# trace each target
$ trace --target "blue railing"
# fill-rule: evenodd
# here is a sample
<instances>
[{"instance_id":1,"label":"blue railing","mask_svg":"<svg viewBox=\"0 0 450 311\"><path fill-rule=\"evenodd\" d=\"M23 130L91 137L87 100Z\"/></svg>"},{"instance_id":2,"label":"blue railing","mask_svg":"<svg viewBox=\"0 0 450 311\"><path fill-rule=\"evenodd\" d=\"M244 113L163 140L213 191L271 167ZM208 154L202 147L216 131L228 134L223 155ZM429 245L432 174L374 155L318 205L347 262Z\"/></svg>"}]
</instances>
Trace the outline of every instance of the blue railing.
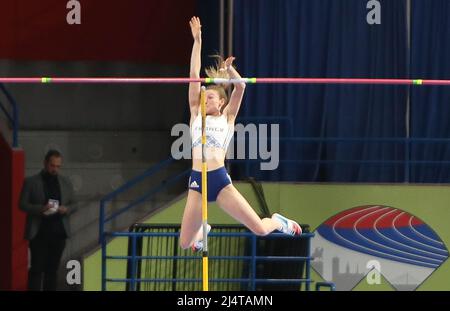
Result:
<instances>
[{"instance_id":1,"label":"blue railing","mask_svg":"<svg viewBox=\"0 0 450 311\"><path fill-rule=\"evenodd\" d=\"M106 237L107 233L105 229L106 224L132 208L146 201L163 190L171 186L177 182L182 178L188 175L190 169L185 170L178 174L169 178L157 186L151 189L143 195L134 200L130 203L106 217L106 211L107 203L117 198L117 196L133 187L144 180L156 174L167 167L175 161L172 157L171 157L144 171L143 173L129 181L104 197L100 200L99 223L99 243L101 244L102 252L102 279L106 274Z\"/></svg>"},{"instance_id":2,"label":"blue railing","mask_svg":"<svg viewBox=\"0 0 450 311\"><path fill-rule=\"evenodd\" d=\"M13 130L13 136L12 145L14 148L18 147L18 130L19 126L18 111L18 106L14 98L11 94L6 88L3 84L0 84L0 91L5 94L5 96L8 100L8 101L12 108L12 116L8 111L8 109L4 106L2 102L0 102L0 108L6 116L8 120L12 126Z\"/></svg>"},{"instance_id":3,"label":"blue railing","mask_svg":"<svg viewBox=\"0 0 450 311\"><path fill-rule=\"evenodd\" d=\"M108 194L100 200L99 229L99 242L103 241L104 229L106 224L125 212L149 199L152 196L156 194L160 191L170 186L180 179L188 174L190 170L186 170L175 176L170 177L163 183L148 191L148 192L112 214L106 218L106 207L107 203L115 199L120 194L130 189L139 183L161 171L167 167L175 161L172 157L171 157L153 166L138 176L130 180L112 192Z\"/></svg>"},{"instance_id":4,"label":"blue railing","mask_svg":"<svg viewBox=\"0 0 450 311\"><path fill-rule=\"evenodd\" d=\"M251 291L256 290L256 284L264 283L279 284L305 284L305 289L310 291L312 281L310 272L312 259L310 250L311 246L311 238L315 235L312 233L304 233L300 236L296 237L291 237L281 233L273 233L263 238L284 239L306 239L306 256L257 256L257 236L250 232L211 232L208 237L248 237L251 243L250 250L250 254L246 256L210 256L209 260L237 261L248 261L250 264L249 275L245 278L230 278L210 279L209 282L214 283L235 283L248 284ZM178 238L180 232L112 232L106 234L112 237L128 237L131 242L131 255L127 256L105 256L105 260L126 260L130 263L131 269L131 277L123 278L107 278L106 274L102 275L102 290L106 290L106 286L108 282L119 283L130 283L130 290L136 290L137 283L172 283L176 282L185 283L199 283L203 280L196 278L185 278L181 279L167 278L142 278L138 275L137 270L138 261L159 259L160 260L202 260L201 256L137 256L137 239L145 237L169 237ZM305 278L287 278L271 279L257 278L256 270L257 264L264 261L279 262L305 262ZM321 286L327 286L334 291L334 284L325 282L321 282Z\"/></svg>"}]
</instances>

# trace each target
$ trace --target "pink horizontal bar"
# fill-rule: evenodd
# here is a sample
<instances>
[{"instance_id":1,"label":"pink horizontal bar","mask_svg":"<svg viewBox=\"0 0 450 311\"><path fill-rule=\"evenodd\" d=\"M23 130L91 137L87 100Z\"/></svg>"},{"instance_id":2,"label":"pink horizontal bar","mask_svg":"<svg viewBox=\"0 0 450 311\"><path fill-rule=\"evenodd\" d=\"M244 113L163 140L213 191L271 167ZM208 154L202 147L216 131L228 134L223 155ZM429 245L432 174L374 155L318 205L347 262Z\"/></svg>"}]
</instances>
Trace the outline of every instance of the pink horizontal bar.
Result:
<instances>
[{"instance_id":1,"label":"pink horizontal bar","mask_svg":"<svg viewBox=\"0 0 450 311\"><path fill-rule=\"evenodd\" d=\"M160 84L173 83L205 82L204 78L195 79L185 78L122 78L118 77L92 78L81 78L77 77L73 78L61 77L48 77L44 78L51 81L44 82L42 77L28 77L26 78L0 78L0 83L23 83L27 84L38 83L62 83L60 84L69 83L91 83L96 84L121 83L125 84L134 83L156 83Z\"/></svg>"},{"instance_id":2,"label":"pink horizontal bar","mask_svg":"<svg viewBox=\"0 0 450 311\"><path fill-rule=\"evenodd\" d=\"M448 80L423 80L423 85L450 85L450 81Z\"/></svg>"},{"instance_id":3,"label":"pink horizontal bar","mask_svg":"<svg viewBox=\"0 0 450 311\"><path fill-rule=\"evenodd\" d=\"M313 84L403 84L408 85L413 84L413 80L401 79L367 79L335 78L258 78L257 81L259 83L290 83Z\"/></svg>"},{"instance_id":4,"label":"pink horizontal bar","mask_svg":"<svg viewBox=\"0 0 450 311\"><path fill-rule=\"evenodd\" d=\"M410 79L377 79L355 78L251 78L246 81L245 77L241 81L251 84L255 83L258 84L363 84L372 85L376 84L391 85L450 85L450 80L432 80ZM105 84L112 83L135 84L147 84L151 83L158 84L165 84L170 83L177 84L195 82L207 83L204 78L132 78L114 77L78 78L57 77L51 78L31 77L23 78L0 78L0 83L23 83L27 84L38 83L56 83L60 84L73 83L78 83Z\"/></svg>"},{"instance_id":5,"label":"pink horizontal bar","mask_svg":"<svg viewBox=\"0 0 450 311\"><path fill-rule=\"evenodd\" d=\"M272 83L276 84L281 83L306 84L372 84L395 85L450 85L450 80L432 80L410 79L377 79L355 78L257 78L257 83Z\"/></svg>"}]
</instances>

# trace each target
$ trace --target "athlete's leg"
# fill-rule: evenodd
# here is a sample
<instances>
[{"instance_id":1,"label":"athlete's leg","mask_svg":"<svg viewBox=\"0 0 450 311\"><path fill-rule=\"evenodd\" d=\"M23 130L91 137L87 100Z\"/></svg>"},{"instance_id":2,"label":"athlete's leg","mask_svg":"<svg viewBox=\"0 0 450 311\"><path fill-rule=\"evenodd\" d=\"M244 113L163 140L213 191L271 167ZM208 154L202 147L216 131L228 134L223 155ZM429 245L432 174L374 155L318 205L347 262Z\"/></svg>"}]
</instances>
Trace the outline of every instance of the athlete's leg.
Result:
<instances>
[{"instance_id":1,"label":"athlete's leg","mask_svg":"<svg viewBox=\"0 0 450 311\"><path fill-rule=\"evenodd\" d=\"M180 236L179 243L181 248L185 249L190 247L195 240L201 238L202 234L202 217L201 194L198 192L193 190L189 190L186 204L182 220Z\"/></svg>"},{"instance_id":2,"label":"athlete's leg","mask_svg":"<svg viewBox=\"0 0 450 311\"><path fill-rule=\"evenodd\" d=\"M224 211L244 225L257 235L266 235L277 229L281 229L281 223L275 219L269 218L260 218L246 200L237 190L232 184L230 184L221 190L217 198L217 203Z\"/></svg>"}]
</instances>

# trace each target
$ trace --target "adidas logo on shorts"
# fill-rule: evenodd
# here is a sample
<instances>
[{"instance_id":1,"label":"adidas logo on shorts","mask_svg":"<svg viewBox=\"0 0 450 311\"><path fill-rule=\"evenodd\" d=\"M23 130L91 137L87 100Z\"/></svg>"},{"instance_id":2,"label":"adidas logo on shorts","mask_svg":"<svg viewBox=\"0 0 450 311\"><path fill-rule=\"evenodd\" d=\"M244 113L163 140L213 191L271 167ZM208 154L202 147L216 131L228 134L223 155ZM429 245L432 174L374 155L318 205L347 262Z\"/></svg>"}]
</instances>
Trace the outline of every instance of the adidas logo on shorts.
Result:
<instances>
[{"instance_id":1,"label":"adidas logo on shorts","mask_svg":"<svg viewBox=\"0 0 450 311\"><path fill-rule=\"evenodd\" d=\"M199 188L199 186L196 181L194 181L190 183L190 188Z\"/></svg>"}]
</instances>

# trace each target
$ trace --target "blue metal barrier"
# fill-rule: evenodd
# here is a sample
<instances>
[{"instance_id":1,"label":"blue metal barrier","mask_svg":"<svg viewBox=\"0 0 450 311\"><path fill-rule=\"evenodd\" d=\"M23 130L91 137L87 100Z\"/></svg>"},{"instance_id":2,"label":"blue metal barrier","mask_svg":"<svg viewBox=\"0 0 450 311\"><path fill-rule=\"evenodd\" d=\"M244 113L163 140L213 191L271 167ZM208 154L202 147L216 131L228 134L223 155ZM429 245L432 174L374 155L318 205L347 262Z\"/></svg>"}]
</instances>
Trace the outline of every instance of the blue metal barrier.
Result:
<instances>
[{"instance_id":1,"label":"blue metal barrier","mask_svg":"<svg viewBox=\"0 0 450 311\"><path fill-rule=\"evenodd\" d=\"M108 194L100 200L99 225L99 242L101 243L103 239L105 224L140 203L141 203L153 195L177 181L182 177L188 174L189 170L184 171L180 174L174 177L169 178L167 182L151 190L144 196L134 201L128 205L120 209L112 215L107 218L105 214L106 204L116 198L120 194L130 189L134 186L146 179L157 173L175 161L171 156L169 158L159 163L145 171L141 174L130 180L123 185L114 191Z\"/></svg>"},{"instance_id":2,"label":"blue metal barrier","mask_svg":"<svg viewBox=\"0 0 450 311\"><path fill-rule=\"evenodd\" d=\"M99 223L99 242L101 245L101 249L102 265L101 270L103 279L106 274L106 247L107 243L105 227L106 224L132 208L144 202L161 191L174 184L182 178L188 175L190 169L183 171L175 176L169 177L166 181L151 189L146 193L107 217L106 214L106 205L120 194L130 189L137 184L161 171L175 161L172 157L171 157L150 168L140 175L132 179L114 191L110 193L100 200ZM105 290L104 284L102 284L102 290Z\"/></svg>"},{"instance_id":3,"label":"blue metal barrier","mask_svg":"<svg viewBox=\"0 0 450 311\"><path fill-rule=\"evenodd\" d=\"M208 282L215 283L236 283L247 284L253 292L256 288L256 284L305 284L306 290L310 291L310 284L312 283L310 271L311 267L310 262L313 258L310 255L310 239L315 235L312 233L303 233L301 236L293 237L280 233L273 233L265 237L276 240L281 239L305 239L307 243L307 256L257 256L257 236L250 232L210 232L209 237L243 237L248 238L251 243L250 249L251 253L247 256L209 256L210 261L218 260L225 261L248 261L251 267L247 278L211 278ZM198 278L142 278L138 275L136 266L138 261L151 260L202 260L201 256L190 255L184 256L140 256L136 255L136 239L144 237L167 237L178 238L179 232L111 232L106 235L113 237L128 237L131 244L132 253L128 256L104 256L108 260L126 260L131 263L131 276L126 278L108 278L106 275L102 276L102 289L105 290L107 282L118 283L130 283L130 290L136 290L137 283L199 283L203 281ZM305 262L305 278L289 278L265 279L256 277L256 266L261 262Z\"/></svg>"}]
</instances>

